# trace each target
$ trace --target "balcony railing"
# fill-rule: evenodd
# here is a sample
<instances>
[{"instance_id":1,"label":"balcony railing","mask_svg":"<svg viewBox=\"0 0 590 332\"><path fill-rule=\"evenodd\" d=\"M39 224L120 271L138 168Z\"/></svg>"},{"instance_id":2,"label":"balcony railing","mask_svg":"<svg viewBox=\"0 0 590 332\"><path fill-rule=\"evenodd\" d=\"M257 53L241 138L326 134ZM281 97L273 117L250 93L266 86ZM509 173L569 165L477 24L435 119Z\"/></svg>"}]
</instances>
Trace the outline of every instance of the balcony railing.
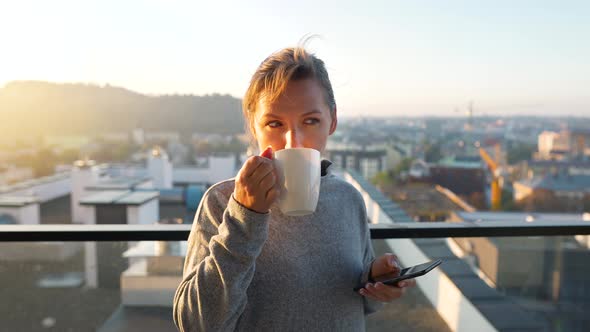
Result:
<instances>
[{"instance_id":1,"label":"balcony railing","mask_svg":"<svg viewBox=\"0 0 590 332\"><path fill-rule=\"evenodd\" d=\"M590 235L590 221L564 222L536 221L528 223L520 222L484 221L474 222L459 222L455 223L433 222L386 224L370 224L372 239L405 239L428 238L466 237L510 237L533 236L557 236ZM182 241L187 240L192 225L75 225L67 224L65 225L0 225L0 242L71 241Z\"/></svg>"},{"instance_id":2,"label":"balcony railing","mask_svg":"<svg viewBox=\"0 0 590 332\"><path fill-rule=\"evenodd\" d=\"M488 239L505 243L507 247L540 239L550 244L531 256L540 269L547 261L547 249L558 252L549 261L562 265L561 251L567 247L560 236L590 236L590 221L564 222L538 221L528 222L483 221L473 222L442 223L437 222L382 224L369 224L377 253L391 251L398 254L404 265L441 257L445 263L427 276L420 278L419 288L409 292L409 297L385 309L385 313L374 316L368 322L369 331L383 331L406 324L409 330L422 330L408 318L398 318L407 314L433 321L435 331L446 326L452 330L467 330L496 331L506 329L555 331L560 330L543 327L535 321L537 313L524 310L511 299L515 293L531 293L530 278L537 275L537 270L512 275L518 285L517 290L502 286L503 280L486 278L484 274L492 274L485 265L468 267L465 258L457 258L451 247L470 245L470 239ZM133 325L136 329L144 319L160 330L172 330L170 308L162 308L162 303L171 306L171 293L180 280L182 256L176 251L168 262L163 262L158 255L130 253L129 241L142 241L156 247L151 241L170 242L186 241L192 225L0 225L0 245L17 253L38 243L47 242L53 243L66 242L84 249L81 256L72 255L57 265L64 268L55 279L54 262L43 264L32 254L33 258L13 261L0 266L4 271L4 281L16 285L14 291L19 294L33 285L54 284L78 278L86 290L72 293L84 297L100 296L95 305L108 306L100 316L92 317L93 328L101 326L100 331L126 331L115 326ZM565 312L550 322L554 325L569 319L583 325L586 321L584 316L569 317L574 310L567 309L571 301L559 300L552 305ZM51 289L35 289L37 299L32 302L36 307L43 297L61 293L68 297L71 291L64 289L60 291ZM583 292L573 297L577 306L584 309L588 304L584 296L586 282L577 287ZM29 314L7 311L6 321L22 322ZM513 247L502 253L504 262L518 259L512 255L519 251ZM88 273L94 264L99 276L93 279ZM42 323L48 326L67 327L46 319ZM150 268L159 269L164 274L150 274ZM12 302L27 301L17 295ZM537 285L536 292L550 292ZM53 251L41 252L46 259ZM10 303L1 301L0 305L10 307ZM397 312L404 307L411 312ZM150 303L146 307L135 302ZM94 263L87 262L102 256ZM40 311L51 311L50 306ZM532 264L527 260L521 264ZM502 262L498 257L497 266Z\"/></svg>"}]
</instances>

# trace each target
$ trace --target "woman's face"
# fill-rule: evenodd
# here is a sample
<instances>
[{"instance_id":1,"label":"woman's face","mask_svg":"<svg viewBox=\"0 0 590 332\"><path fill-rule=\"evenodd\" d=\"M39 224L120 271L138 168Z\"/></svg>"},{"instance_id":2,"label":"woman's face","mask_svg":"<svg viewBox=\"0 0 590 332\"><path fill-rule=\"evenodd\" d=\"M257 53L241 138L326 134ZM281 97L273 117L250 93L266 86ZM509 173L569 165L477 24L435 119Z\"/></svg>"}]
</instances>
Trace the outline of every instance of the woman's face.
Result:
<instances>
[{"instance_id":1,"label":"woman's face","mask_svg":"<svg viewBox=\"0 0 590 332\"><path fill-rule=\"evenodd\" d=\"M329 135L335 131L337 122L335 111L332 118L321 86L315 79L306 79L289 82L283 94L272 103L265 103L264 98L258 103L254 118L254 134L261 152L269 145L276 151L287 148L305 147L315 149L323 153Z\"/></svg>"}]
</instances>

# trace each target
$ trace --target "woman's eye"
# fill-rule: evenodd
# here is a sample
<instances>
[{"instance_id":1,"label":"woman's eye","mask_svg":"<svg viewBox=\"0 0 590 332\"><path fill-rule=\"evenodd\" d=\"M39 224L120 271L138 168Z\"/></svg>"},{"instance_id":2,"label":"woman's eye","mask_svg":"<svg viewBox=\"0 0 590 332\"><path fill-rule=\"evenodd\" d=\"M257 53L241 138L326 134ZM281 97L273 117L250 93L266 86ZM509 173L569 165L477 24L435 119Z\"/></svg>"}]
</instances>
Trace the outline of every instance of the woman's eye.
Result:
<instances>
[{"instance_id":1,"label":"woman's eye","mask_svg":"<svg viewBox=\"0 0 590 332\"><path fill-rule=\"evenodd\" d=\"M278 121L271 121L266 124L266 125L272 128L276 128L281 126L281 123Z\"/></svg>"},{"instance_id":2,"label":"woman's eye","mask_svg":"<svg viewBox=\"0 0 590 332\"><path fill-rule=\"evenodd\" d=\"M309 119L305 119L304 123L310 125L316 124L320 122L320 120L316 118L307 118Z\"/></svg>"}]
</instances>

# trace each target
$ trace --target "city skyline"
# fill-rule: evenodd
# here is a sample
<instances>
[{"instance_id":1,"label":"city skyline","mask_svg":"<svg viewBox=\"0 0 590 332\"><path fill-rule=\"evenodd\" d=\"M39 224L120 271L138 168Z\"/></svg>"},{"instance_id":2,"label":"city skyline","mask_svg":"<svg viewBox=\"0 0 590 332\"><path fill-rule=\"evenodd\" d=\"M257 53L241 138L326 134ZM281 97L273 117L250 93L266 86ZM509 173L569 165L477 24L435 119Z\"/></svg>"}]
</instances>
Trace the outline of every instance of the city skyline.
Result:
<instances>
[{"instance_id":1,"label":"city skyline","mask_svg":"<svg viewBox=\"0 0 590 332\"><path fill-rule=\"evenodd\" d=\"M0 87L13 80L38 80L56 82L76 82L118 86L144 94L227 94L241 98L256 67L268 54L281 48L295 45L302 37L311 33L319 35L307 47L326 62L333 84L340 114L344 116L368 115L381 116L417 115L462 116L472 100L479 115L566 115L587 116L590 112L590 66L585 59L590 58L590 46L582 41L590 38L590 4L582 1L570 1L566 3L522 1L517 4L508 1L477 3L462 1L442 3L431 1L403 2L371 2L363 5L338 2L300 2L279 7L267 1L199 4L182 1L112 2L44 2L25 1L2 6L0 13L0 35L5 42L3 58L0 62Z\"/></svg>"}]
</instances>

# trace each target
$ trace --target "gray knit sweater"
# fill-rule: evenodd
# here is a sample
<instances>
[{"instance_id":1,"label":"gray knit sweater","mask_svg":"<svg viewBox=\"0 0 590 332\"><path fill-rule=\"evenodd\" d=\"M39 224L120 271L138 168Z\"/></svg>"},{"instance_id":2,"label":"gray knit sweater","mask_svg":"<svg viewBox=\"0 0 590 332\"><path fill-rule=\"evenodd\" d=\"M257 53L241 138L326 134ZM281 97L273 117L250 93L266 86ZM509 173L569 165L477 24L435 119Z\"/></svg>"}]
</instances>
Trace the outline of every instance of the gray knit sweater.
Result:
<instances>
[{"instance_id":1,"label":"gray knit sweater","mask_svg":"<svg viewBox=\"0 0 590 332\"><path fill-rule=\"evenodd\" d=\"M181 331L365 331L365 314L375 312L380 304L366 299L352 290L357 284L367 282L370 265L374 258L363 200L359 192L351 185L334 175L329 170L321 179L319 202L315 214L301 217L287 217L274 204L266 215L257 213L242 206L233 197L234 179L223 181L211 187L205 194L197 211L189 238L182 282L177 289L174 301L174 322Z\"/></svg>"}]
</instances>

